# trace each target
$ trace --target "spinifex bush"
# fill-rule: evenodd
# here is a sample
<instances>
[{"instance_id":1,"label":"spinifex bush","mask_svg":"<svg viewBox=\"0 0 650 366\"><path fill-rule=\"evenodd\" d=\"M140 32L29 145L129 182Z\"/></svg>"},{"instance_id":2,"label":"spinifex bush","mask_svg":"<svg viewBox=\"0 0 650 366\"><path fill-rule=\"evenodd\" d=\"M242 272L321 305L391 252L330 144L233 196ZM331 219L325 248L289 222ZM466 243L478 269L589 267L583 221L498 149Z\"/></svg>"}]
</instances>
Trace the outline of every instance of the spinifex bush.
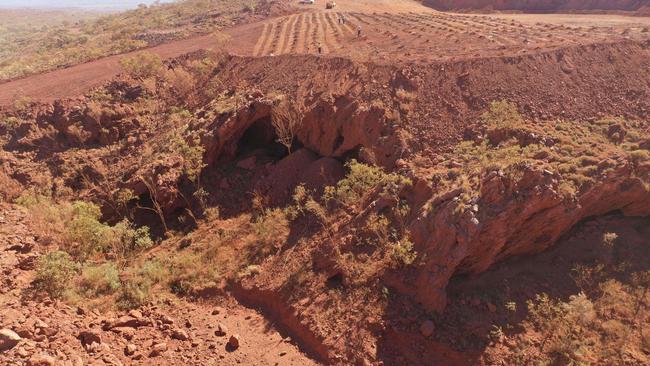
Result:
<instances>
[{"instance_id":1,"label":"spinifex bush","mask_svg":"<svg viewBox=\"0 0 650 366\"><path fill-rule=\"evenodd\" d=\"M495 101L491 103L489 110L482 115L482 119L489 129L496 129L515 128L522 125L524 121L515 104L505 100L500 101Z\"/></svg>"},{"instance_id":2,"label":"spinifex bush","mask_svg":"<svg viewBox=\"0 0 650 366\"><path fill-rule=\"evenodd\" d=\"M87 297L95 297L112 293L117 290L120 286L119 271L113 263L103 263L105 264L88 266L84 268L78 285L80 293Z\"/></svg>"},{"instance_id":3,"label":"spinifex bush","mask_svg":"<svg viewBox=\"0 0 650 366\"><path fill-rule=\"evenodd\" d=\"M336 187L329 186L325 188L323 199L325 202L334 201L348 205L352 205L356 203L368 192L381 184L387 189L393 189L405 185L411 185L411 180L395 173L386 173L379 167L367 165L359 162L353 159L345 164L349 171L345 178L339 181Z\"/></svg>"},{"instance_id":4,"label":"spinifex bush","mask_svg":"<svg viewBox=\"0 0 650 366\"><path fill-rule=\"evenodd\" d=\"M57 203L42 195L27 194L20 197L16 201L17 203L29 209L38 229L52 240L59 242L64 250L77 259L83 261L94 257L107 255L123 260L129 259L130 254L150 248L153 244L149 234L149 228L145 226L137 228L126 219L112 226L100 222L101 212L98 206L88 202L76 201L72 203L64 202Z\"/></svg>"},{"instance_id":5,"label":"spinifex bush","mask_svg":"<svg viewBox=\"0 0 650 366\"><path fill-rule=\"evenodd\" d=\"M77 257L86 259L98 254L104 254L111 253L120 258L125 258L131 253L149 248L154 244L149 237L149 227L134 228L130 221L122 221L112 227L99 221L101 214L98 207L92 203L76 202L73 205L73 216L67 227L65 236L69 244L69 251Z\"/></svg>"},{"instance_id":6,"label":"spinifex bush","mask_svg":"<svg viewBox=\"0 0 650 366\"><path fill-rule=\"evenodd\" d=\"M70 283L79 271L80 265L74 261L68 253L61 251L55 251L46 254L40 258L38 265L34 282L35 288L47 292L52 298L58 298L63 296L66 290L70 289Z\"/></svg>"}]
</instances>

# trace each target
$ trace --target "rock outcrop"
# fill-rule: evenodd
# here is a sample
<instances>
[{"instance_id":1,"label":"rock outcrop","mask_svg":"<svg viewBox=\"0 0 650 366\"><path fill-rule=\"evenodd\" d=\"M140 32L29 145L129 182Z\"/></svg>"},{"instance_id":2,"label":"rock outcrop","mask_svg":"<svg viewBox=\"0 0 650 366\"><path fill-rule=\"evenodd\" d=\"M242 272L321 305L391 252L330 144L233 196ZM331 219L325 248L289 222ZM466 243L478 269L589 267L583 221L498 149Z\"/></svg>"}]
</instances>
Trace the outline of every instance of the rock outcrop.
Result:
<instances>
[{"instance_id":1,"label":"rock outcrop","mask_svg":"<svg viewBox=\"0 0 650 366\"><path fill-rule=\"evenodd\" d=\"M476 273L484 271L497 261L514 256L541 252L553 244L577 223L586 218L620 210L624 215L637 216L650 215L650 193L647 182L638 175L647 174L649 166L639 167L628 161L619 161L619 165L603 174L598 182L580 192L573 198L567 198L560 190L560 177L549 171L525 166L521 179L516 180L497 171L488 172L481 179L481 192L473 206L458 214L458 191L439 196L434 195L425 203L410 227L418 251L428 259L419 269L410 290L417 300L427 308L442 311L446 303L445 289L450 278L455 274Z\"/></svg>"}]
</instances>

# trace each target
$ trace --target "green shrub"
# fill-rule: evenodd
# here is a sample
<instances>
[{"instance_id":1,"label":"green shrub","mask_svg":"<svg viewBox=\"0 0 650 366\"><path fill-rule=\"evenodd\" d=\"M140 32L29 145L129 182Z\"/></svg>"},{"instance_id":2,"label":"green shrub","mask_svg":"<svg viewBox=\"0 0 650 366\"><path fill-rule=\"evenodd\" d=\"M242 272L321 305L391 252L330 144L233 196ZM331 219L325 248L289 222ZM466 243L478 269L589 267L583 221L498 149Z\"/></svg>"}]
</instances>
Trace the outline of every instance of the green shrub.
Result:
<instances>
[{"instance_id":1,"label":"green shrub","mask_svg":"<svg viewBox=\"0 0 650 366\"><path fill-rule=\"evenodd\" d=\"M406 239L402 239L402 240L394 244L392 250L392 255L393 261L396 266L407 266L413 264L417 258L417 252L414 251L414 245L411 241Z\"/></svg>"},{"instance_id":2,"label":"green shrub","mask_svg":"<svg viewBox=\"0 0 650 366\"><path fill-rule=\"evenodd\" d=\"M388 189L392 190L404 185L409 185L412 183L406 178L394 173L387 174L381 168L360 163L353 159L345 164L349 171L345 178L338 182L336 187L326 187L323 198L326 202L334 200L346 204L351 205L357 202L368 192L382 183Z\"/></svg>"},{"instance_id":3,"label":"green shrub","mask_svg":"<svg viewBox=\"0 0 650 366\"><path fill-rule=\"evenodd\" d=\"M289 231L289 221L285 213L282 209L277 208L264 210L264 213L256 218L252 226L254 235L257 239L258 243L265 247L282 245L288 237Z\"/></svg>"},{"instance_id":4,"label":"green shrub","mask_svg":"<svg viewBox=\"0 0 650 366\"><path fill-rule=\"evenodd\" d=\"M206 263L199 253L184 253L174 258L171 268L171 276L169 284L172 292L181 295L189 295L200 289L216 285L216 281L218 277L217 268L211 263Z\"/></svg>"},{"instance_id":5,"label":"green shrub","mask_svg":"<svg viewBox=\"0 0 650 366\"><path fill-rule=\"evenodd\" d=\"M110 246L113 250L113 253L117 255L121 258L126 258L131 254L151 248L154 244L150 237L150 229L146 226L136 227L127 220L123 220L111 228L112 233Z\"/></svg>"},{"instance_id":6,"label":"green shrub","mask_svg":"<svg viewBox=\"0 0 650 366\"><path fill-rule=\"evenodd\" d=\"M122 309L131 309L140 307L150 302L152 298L151 293L152 282L142 279L133 279L122 283L117 301L118 307Z\"/></svg>"},{"instance_id":7,"label":"green shrub","mask_svg":"<svg viewBox=\"0 0 650 366\"><path fill-rule=\"evenodd\" d=\"M66 227L65 236L69 244L70 253L81 259L87 259L97 254L110 253L122 259L126 258L129 254L150 248L153 244L149 234L149 228L145 226L136 228L130 222L123 220L112 227L99 221L101 214L99 207L91 203L76 201L73 205L73 217Z\"/></svg>"},{"instance_id":8,"label":"green shrub","mask_svg":"<svg viewBox=\"0 0 650 366\"><path fill-rule=\"evenodd\" d=\"M63 296L66 291L70 289L71 282L80 269L80 265L74 261L68 253L61 251L55 251L46 254L40 258L36 272L34 284L36 289L44 291L54 298L59 298Z\"/></svg>"},{"instance_id":9,"label":"green shrub","mask_svg":"<svg viewBox=\"0 0 650 366\"><path fill-rule=\"evenodd\" d=\"M41 233L58 238L60 242L65 244L64 249L75 258L83 261L101 254L111 254L119 259L127 259L132 253L148 249L154 245L149 234L149 228L145 226L137 228L127 220L122 221L113 226L100 222L101 212L99 207L92 203L76 201L71 204L66 202L56 203L46 196L35 194L25 194L16 199L16 203L28 208L31 214L35 225Z\"/></svg>"},{"instance_id":10,"label":"green shrub","mask_svg":"<svg viewBox=\"0 0 650 366\"><path fill-rule=\"evenodd\" d=\"M115 265L111 263L106 263L100 265L92 266L88 266L83 269L79 285L80 292L85 296L90 298L102 295L110 294L119 289L120 285L119 272Z\"/></svg>"},{"instance_id":11,"label":"green shrub","mask_svg":"<svg viewBox=\"0 0 650 366\"><path fill-rule=\"evenodd\" d=\"M163 265L159 260L154 259L145 262L136 270L128 273L125 281L121 285L117 301L118 307L124 309L138 308L148 303L152 300L151 290L156 285L167 281L170 273L168 268Z\"/></svg>"},{"instance_id":12,"label":"green shrub","mask_svg":"<svg viewBox=\"0 0 650 366\"><path fill-rule=\"evenodd\" d=\"M521 126L523 123L523 119L518 110L516 105L506 100L496 101L491 103L489 110L482 115L483 122L491 129L498 129L515 128Z\"/></svg>"},{"instance_id":13,"label":"green shrub","mask_svg":"<svg viewBox=\"0 0 650 366\"><path fill-rule=\"evenodd\" d=\"M129 57L125 57L120 60L120 63L123 70L130 76L137 79L144 79L159 75L163 67L162 59L156 54L148 52L140 52L133 56Z\"/></svg>"}]
</instances>

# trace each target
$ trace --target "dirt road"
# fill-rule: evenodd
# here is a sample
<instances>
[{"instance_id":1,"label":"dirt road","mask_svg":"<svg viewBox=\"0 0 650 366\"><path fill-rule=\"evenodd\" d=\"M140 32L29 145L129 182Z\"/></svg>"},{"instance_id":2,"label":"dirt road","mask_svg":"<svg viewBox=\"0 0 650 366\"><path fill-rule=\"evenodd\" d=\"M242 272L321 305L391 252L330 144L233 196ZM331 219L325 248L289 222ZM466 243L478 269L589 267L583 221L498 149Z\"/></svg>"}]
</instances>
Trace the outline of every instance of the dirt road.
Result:
<instances>
[{"instance_id":1,"label":"dirt road","mask_svg":"<svg viewBox=\"0 0 650 366\"><path fill-rule=\"evenodd\" d=\"M111 79L121 71L119 59L129 56L141 51L136 51L121 55L117 55L78 65L0 84L0 105L9 104L18 97L28 97L46 101L57 99L77 96L92 88L97 86ZM202 36L173 42L154 47L147 50L155 53L164 58L175 57L185 53L201 49L208 49L216 45L214 37L209 36Z\"/></svg>"}]
</instances>

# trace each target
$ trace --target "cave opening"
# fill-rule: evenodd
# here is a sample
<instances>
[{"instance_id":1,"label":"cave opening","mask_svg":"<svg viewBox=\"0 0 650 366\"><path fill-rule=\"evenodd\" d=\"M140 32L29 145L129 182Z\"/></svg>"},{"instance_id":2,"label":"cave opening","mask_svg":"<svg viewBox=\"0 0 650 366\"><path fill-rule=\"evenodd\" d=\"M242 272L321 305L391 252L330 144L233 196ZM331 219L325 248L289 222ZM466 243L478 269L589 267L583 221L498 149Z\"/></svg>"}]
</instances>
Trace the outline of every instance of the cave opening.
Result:
<instances>
[{"instance_id":1,"label":"cave opening","mask_svg":"<svg viewBox=\"0 0 650 366\"><path fill-rule=\"evenodd\" d=\"M261 154L269 157L275 160L279 160L289 154L285 146L278 142L278 137L272 124L270 115L252 123L250 127L246 130L238 141L235 156L242 157L252 154Z\"/></svg>"}]
</instances>

